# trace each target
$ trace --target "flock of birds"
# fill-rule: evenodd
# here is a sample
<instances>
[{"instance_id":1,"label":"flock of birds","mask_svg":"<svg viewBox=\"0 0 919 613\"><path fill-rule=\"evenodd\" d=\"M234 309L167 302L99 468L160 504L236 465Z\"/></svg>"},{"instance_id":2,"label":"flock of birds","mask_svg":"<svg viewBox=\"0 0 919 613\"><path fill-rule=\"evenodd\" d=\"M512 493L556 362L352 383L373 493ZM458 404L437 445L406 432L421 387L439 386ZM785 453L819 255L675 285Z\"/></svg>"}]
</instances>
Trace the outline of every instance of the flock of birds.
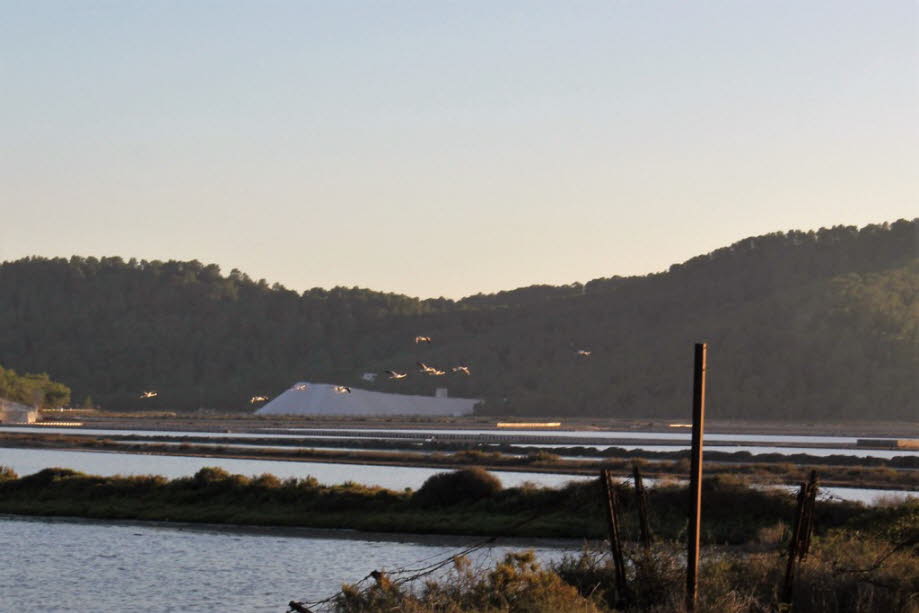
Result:
<instances>
[{"instance_id":1,"label":"flock of birds","mask_svg":"<svg viewBox=\"0 0 919 613\"><path fill-rule=\"evenodd\" d=\"M420 362L416 362L419 373L431 376L445 376L447 372ZM385 372L390 380L399 380L407 377L409 373L392 370L386 370ZM451 368L450 372L470 376L472 371L465 365L459 365ZM415 336L415 344L432 344L432 338L428 336ZM269 401L269 396L257 395L250 398L250 404L254 404ZM332 389L337 393L344 394L353 392L349 386L339 385ZM141 393L140 398L144 399L156 397L159 392L150 390ZM586 358L591 356L591 350L579 349L575 353L580 357ZM307 384L302 383L294 386L293 391L305 391L309 388Z\"/></svg>"}]
</instances>

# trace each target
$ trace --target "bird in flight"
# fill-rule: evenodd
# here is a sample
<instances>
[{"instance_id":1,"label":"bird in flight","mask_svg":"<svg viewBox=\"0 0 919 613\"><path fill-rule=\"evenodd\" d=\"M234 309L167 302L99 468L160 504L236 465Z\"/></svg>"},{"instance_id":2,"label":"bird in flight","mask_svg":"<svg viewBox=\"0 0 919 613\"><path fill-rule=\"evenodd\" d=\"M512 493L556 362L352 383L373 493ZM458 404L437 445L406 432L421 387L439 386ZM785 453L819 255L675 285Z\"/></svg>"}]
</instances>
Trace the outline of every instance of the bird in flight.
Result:
<instances>
[{"instance_id":1,"label":"bird in flight","mask_svg":"<svg viewBox=\"0 0 919 613\"><path fill-rule=\"evenodd\" d=\"M159 393L155 391L143 391L140 397L141 399L156 397Z\"/></svg>"},{"instance_id":2,"label":"bird in flight","mask_svg":"<svg viewBox=\"0 0 919 613\"><path fill-rule=\"evenodd\" d=\"M338 393L346 393L350 394L351 392L351 388L347 386L335 386L334 391Z\"/></svg>"},{"instance_id":3,"label":"bird in flight","mask_svg":"<svg viewBox=\"0 0 919 613\"><path fill-rule=\"evenodd\" d=\"M416 336L415 339L415 343L417 344L422 343L426 343L430 344L432 341L431 337L425 336Z\"/></svg>"},{"instance_id":4,"label":"bird in flight","mask_svg":"<svg viewBox=\"0 0 919 613\"><path fill-rule=\"evenodd\" d=\"M446 372L433 367L431 367L421 362L417 362L418 368L419 366L419 371L432 376L438 376L445 375Z\"/></svg>"},{"instance_id":5,"label":"bird in flight","mask_svg":"<svg viewBox=\"0 0 919 613\"><path fill-rule=\"evenodd\" d=\"M593 353L589 350L580 349L578 350L577 351L577 355L583 357L588 357Z\"/></svg>"},{"instance_id":6,"label":"bird in flight","mask_svg":"<svg viewBox=\"0 0 919 613\"><path fill-rule=\"evenodd\" d=\"M407 373L403 373L396 371L390 370L384 371L389 375L389 379L401 379L407 377Z\"/></svg>"},{"instance_id":7,"label":"bird in flight","mask_svg":"<svg viewBox=\"0 0 919 613\"><path fill-rule=\"evenodd\" d=\"M299 384L294 387L294 391L307 391L309 385L305 384Z\"/></svg>"},{"instance_id":8,"label":"bird in flight","mask_svg":"<svg viewBox=\"0 0 919 613\"><path fill-rule=\"evenodd\" d=\"M268 400L268 396L252 396L250 400L250 404L253 404L259 402L263 402Z\"/></svg>"},{"instance_id":9,"label":"bird in flight","mask_svg":"<svg viewBox=\"0 0 919 613\"><path fill-rule=\"evenodd\" d=\"M460 373L464 374L468 376L471 374L470 370L468 366L456 366L451 369L453 373Z\"/></svg>"}]
</instances>

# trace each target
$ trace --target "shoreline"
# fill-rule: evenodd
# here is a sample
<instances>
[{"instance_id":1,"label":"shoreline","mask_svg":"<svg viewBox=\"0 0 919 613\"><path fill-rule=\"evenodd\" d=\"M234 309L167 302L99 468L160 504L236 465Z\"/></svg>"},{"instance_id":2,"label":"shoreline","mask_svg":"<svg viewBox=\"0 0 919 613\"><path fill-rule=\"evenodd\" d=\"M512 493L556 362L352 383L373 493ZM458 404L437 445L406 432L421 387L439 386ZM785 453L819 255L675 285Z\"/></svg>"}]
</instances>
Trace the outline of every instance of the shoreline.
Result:
<instances>
[{"instance_id":1,"label":"shoreline","mask_svg":"<svg viewBox=\"0 0 919 613\"><path fill-rule=\"evenodd\" d=\"M0 513L15 516L155 521L172 528L190 523L206 529L219 526L253 526L253 533L279 534L284 527L302 535L351 535L363 539L384 532L399 540L411 534L442 540L441 534L465 538L518 537L521 543L542 539L559 540L603 540L609 530L597 480L571 482L558 489L518 487L503 488L483 471L462 471L445 478L430 478L416 491L401 491L350 483L328 486L311 477L282 480L270 474L250 477L207 466L190 476L171 479L150 475L103 477L66 469L46 469L25 477L0 473ZM792 521L796 499L794 492L760 488L733 477L721 476L706 479L704 504L707 527L704 540L710 544L738 544L755 539L762 529ZM686 486L672 483L645 490L653 532L665 539L679 538L685 529ZM910 512L919 500L903 501L881 508L850 501L824 499L817 506L817 524L822 531L856 520ZM627 484L619 485L625 533L636 539L638 504L633 487Z\"/></svg>"},{"instance_id":2,"label":"shoreline","mask_svg":"<svg viewBox=\"0 0 919 613\"><path fill-rule=\"evenodd\" d=\"M349 528L320 528L304 526L276 526L159 520L21 514L1 512L0 521L25 521L131 527L143 527L179 531L205 532L263 537L286 537L331 540L350 540L395 543L410 543L424 545L463 546L489 539L495 539L494 545L566 549L579 545L590 539L500 536L408 533L369 531Z\"/></svg>"}]
</instances>

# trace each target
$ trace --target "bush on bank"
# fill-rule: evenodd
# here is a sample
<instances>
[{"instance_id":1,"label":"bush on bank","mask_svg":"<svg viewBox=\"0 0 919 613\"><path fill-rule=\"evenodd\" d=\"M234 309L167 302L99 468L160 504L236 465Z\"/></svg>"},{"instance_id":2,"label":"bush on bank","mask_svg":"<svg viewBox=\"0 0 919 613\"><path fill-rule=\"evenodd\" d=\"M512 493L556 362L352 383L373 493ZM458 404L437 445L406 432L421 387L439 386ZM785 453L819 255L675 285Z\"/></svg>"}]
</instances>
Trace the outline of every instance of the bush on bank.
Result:
<instances>
[{"instance_id":1,"label":"bush on bank","mask_svg":"<svg viewBox=\"0 0 919 613\"><path fill-rule=\"evenodd\" d=\"M456 558L451 573L418 586L385 577L364 589L347 584L333 600L336 613L359 613L388 610L412 613L473 612L485 613L626 612L684 613L685 585L684 546L671 541L660 544L649 552L635 546L626 548L626 592L618 593L608 553L592 549L542 569L531 552L509 554L493 568L473 569L466 558ZM747 553L736 549L705 554L702 559L696 611L700 613L760 613L791 610L812 613L916 613L919 609L919 539L893 541L883 538L878 532L860 533L838 529L814 541L810 556L803 562L796 577L790 604L782 600L785 571L784 546L760 553Z\"/></svg>"},{"instance_id":2,"label":"bush on bank","mask_svg":"<svg viewBox=\"0 0 919 613\"><path fill-rule=\"evenodd\" d=\"M492 496L502 490L502 485L499 479L490 473L479 467L473 467L450 472L440 473L429 477L413 497L413 501L423 507L439 507L450 506L462 503L475 502Z\"/></svg>"},{"instance_id":3,"label":"bush on bank","mask_svg":"<svg viewBox=\"0 0 919 613\"><path fill-rule=\"evenodd\" d=\"M169 480L160 476L98 477L63 468L51 468L20 478L11 471L0 471L0 512L39 515L77 516L106 519L131 519L336 528L397 532L556 537L603 539L608 532L598 480L572 482L562 488L544 488L531 485L502 489L496 478L481 469L435 474L416 493L350 483L328 486L311 477L280 479L272 475L252 476L234 475L218 468L204 468L192 476ZM704 481L703 540L710 544L738 544L757 541L762 533L791 523L795 501L792 493L752 488L739 478L721 475ZM685 533L687 501L685 486L661 484L648 491L652 530L659 538L674 539ZM908 505L895 505L883 512L851 502L822 501L816 506L818 533L856 521L902 519ZM633 489L625 483L618 486L624 538L636 540L638 531L637 505Z\"/></svg>"}]
</instances>

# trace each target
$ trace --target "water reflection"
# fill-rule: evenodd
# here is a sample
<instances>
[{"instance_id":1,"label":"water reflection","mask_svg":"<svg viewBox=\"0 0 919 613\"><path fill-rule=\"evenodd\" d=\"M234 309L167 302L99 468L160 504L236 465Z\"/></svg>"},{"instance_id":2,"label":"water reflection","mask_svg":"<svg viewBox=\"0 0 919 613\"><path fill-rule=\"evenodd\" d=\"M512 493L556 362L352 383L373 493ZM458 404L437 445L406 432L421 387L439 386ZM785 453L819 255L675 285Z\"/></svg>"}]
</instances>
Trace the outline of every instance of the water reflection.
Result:
<instances>
[{"instance_id":1,"label":"water reflection","mask_svg":"<svg viewBox=\"0 0 919 613\"><path fill-rule=\"evenodd\" d=\"M322 483L335 484L351 481L398 490L408 487L416 489L430 476L450 469L382 466L267 460L253 460L119 453L0 448L0 465L10 466L20 475L31 474L48 467L64 467L92 474L107 476L118 474L125 475L157 474L172 478L192 475L203 467L216 466L233 473L248 475L271 473L281 478L313 476ZM501 480L505 487L515 487L527 482L549 487L557 487L573 480L583 480L589 477L569 475L493 471Z\"/></svg>"},{"instance_id":2,"label":"water reflection","mask_svg":"<svg viewBox=\"0 0 919 613\"><path fill-rule=\"evenodd\" d=\"M443 559L475 541L457 537L395 540L391 535L382 541L367 535L345 539L340 531L310 531L307 536L291 536L284 529L263 529L262 534L136 523L100 523L0 516L0 541L17 544L16 563L8 565L0 576L1 609L5 611L31 611L43 608L40 603L65 603L68 611L144 611L149 612L220 611L283 612L289 600L315 600L334 593L344 582L355 582L374 569L390 570L410 566L422 559ZM477 552L472 558L477 565L490 566L508 551L533 548L541 561L550 562L579 549L580 542L503 540L497 546Z\"/></svg>"}]
</instances>

